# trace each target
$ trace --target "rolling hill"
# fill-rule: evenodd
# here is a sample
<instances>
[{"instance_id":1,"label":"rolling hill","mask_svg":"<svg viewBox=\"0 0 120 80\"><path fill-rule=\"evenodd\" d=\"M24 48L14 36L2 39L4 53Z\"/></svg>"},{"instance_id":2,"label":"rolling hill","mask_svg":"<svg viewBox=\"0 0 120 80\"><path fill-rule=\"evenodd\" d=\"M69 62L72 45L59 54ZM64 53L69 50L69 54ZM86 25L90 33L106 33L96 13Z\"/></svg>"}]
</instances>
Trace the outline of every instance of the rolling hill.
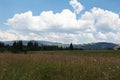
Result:
<instances>
[{"instance_id":1,"label":"rolling hill","mask_svg":"<svg viewBox=\"0 0 120 80\"><path fill-rule=\"evenodd\" d=\"M114 49L115 46L117 46L117 44L105 42L96 42L98 43L94 43L82 44L73 44L74 48L78 49L89 50L103 50ZM64 47L62 48L69 47L69 44L65 44L57 42L44 41L40 41L30 40L34 43L35 42L37 42L39 46L55 46L62 47L60 46ZM14 41L4 41L5 45L12 45ZM28 45L26 44L30 41L23 41L23 45Z\"/></svg>"}]
</instances>

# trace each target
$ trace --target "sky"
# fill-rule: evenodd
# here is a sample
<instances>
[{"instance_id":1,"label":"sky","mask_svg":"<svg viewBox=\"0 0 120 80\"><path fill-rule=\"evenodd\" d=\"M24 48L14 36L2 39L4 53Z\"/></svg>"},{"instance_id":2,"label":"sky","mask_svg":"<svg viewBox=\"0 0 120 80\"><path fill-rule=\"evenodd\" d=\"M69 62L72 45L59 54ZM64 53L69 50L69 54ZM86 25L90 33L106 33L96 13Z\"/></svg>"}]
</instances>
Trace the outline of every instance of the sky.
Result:
<instances>
[{"instance_id":1,"label":"sky","mask_svg":"<svg viewBox=\"0 0 120 80\"><path fill-rule=\"evenodd\" d=\"M0 0L0 41L22 40L33 40L48 41L66 43L82 44L84 43L103 42L109 42L116 43L120 44L120 0Z\"/></svg>"}]
</instances>

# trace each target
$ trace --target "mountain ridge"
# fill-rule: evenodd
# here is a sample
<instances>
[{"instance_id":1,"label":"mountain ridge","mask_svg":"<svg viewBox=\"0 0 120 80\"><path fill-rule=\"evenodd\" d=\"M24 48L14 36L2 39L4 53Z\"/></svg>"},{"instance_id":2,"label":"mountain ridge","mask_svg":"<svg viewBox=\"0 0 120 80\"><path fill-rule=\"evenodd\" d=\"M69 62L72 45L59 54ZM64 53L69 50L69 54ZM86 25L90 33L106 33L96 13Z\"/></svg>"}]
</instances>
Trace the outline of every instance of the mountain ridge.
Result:
<instances>
[{"instance_id":1,"label":"mountain ridge","mask_svg":"<svg viewBox=\"0 0 120 80\"><path fill-rule=\"evenodd\" d=\"M102 50L115 49L113 48L119 44L112 43L110 42L96 42L94 43L80 44L73 44L73 47L76 49L91 50ZM26 46L29 41L36 42L37 42L39 46L54 46L63 47L64 48L69 47L69 44L65 44L58 42L45 41L33 40L22 40L24 46L25 44ZM1 41L4 42L5 45L11 45L15 42L13 41L18 41L20 40L16 40L12 41Z\"/></svg>"}]
</instances>

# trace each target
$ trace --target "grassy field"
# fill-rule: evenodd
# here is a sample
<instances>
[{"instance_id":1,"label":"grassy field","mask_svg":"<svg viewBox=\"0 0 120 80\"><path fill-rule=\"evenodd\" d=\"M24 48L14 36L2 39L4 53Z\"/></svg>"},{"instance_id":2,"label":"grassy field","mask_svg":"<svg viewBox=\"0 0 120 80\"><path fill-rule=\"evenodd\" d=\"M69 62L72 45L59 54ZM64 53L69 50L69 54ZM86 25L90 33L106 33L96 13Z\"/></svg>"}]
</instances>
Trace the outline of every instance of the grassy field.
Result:
<instances>
[{"instance_id":1,"label":"grassy field","mask_svg":"<svg viewBox=\"0 0 120 80\"><path fill-rule=\"evenodd\" d=\"M100 50L94 51L81 51L77 50L79 51L46 51L32 52L28 52L28 54L18 54L4 53L0 53L0 80L120 80L120 51L103 51L105 50L98 51Z\"/></svg>"}]
</instances>

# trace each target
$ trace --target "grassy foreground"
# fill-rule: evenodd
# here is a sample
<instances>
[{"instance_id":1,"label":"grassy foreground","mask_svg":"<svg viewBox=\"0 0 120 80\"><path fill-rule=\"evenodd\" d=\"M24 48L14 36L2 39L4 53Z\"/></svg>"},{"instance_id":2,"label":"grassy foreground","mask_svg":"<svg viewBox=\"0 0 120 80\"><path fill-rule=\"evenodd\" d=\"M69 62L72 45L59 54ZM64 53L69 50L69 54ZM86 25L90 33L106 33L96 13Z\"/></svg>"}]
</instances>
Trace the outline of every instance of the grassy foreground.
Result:
<instances>
[{"instance_id":1,"label":"grassy foreground","mask_svg":"<svg viewBox=\"0 0 120 80\"><path fill-rule=\"evenodd\" d=\"M81 51L77 50L79 51L44 51L34 52L30 52L27 54L18 54L4 53L0 53L0 80L120 80L120 52L118 51Z\"/></svg>"}]
</instances>

